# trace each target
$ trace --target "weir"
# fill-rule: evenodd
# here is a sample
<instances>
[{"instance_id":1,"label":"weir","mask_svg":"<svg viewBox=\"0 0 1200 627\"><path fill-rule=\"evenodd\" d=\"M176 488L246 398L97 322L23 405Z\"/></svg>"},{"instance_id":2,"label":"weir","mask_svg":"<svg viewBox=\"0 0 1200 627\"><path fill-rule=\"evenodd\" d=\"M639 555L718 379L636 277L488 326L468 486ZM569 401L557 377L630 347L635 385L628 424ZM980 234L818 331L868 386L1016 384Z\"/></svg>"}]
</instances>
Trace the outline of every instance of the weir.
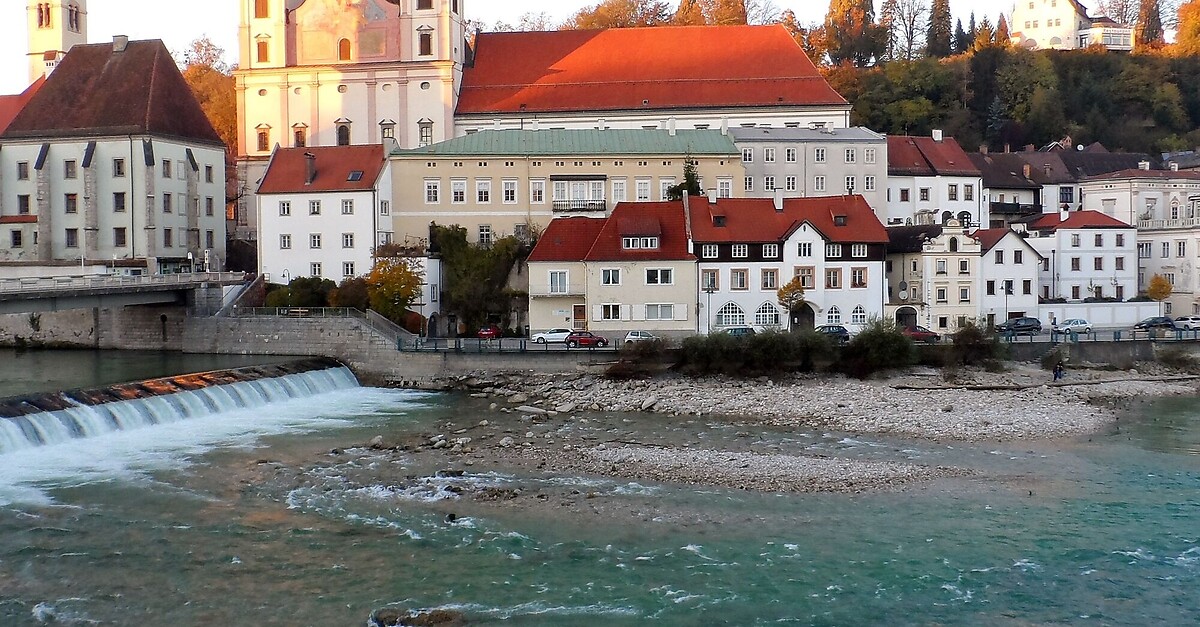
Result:
<instances>
[{"instance_id":1,"label":"weir","mask_svg":"<svg viewBox=\"0 0 1200 627\"><path fill-rule=\"evenodd\" d=\"M339 361L323 358L311 358L281 364L247 367L160 378L132 383L0 399L0 454L110 433L244 409L252 409L270 404L360 386L354 374Z\"/></svg>"}]
</instances>

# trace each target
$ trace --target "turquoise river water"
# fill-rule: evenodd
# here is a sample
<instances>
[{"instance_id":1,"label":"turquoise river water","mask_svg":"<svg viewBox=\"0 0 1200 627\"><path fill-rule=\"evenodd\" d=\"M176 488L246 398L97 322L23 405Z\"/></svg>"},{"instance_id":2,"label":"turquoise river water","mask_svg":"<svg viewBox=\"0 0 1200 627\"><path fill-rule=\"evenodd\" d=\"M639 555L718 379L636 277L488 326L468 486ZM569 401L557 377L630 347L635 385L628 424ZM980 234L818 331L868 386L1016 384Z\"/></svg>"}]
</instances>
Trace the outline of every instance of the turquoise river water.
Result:
<instances>
[{"instance_id":1,"label":"turquoise river water","mask_svg":"<svg viewBox=\"0 0 1200 627\"><path fill-rule=\"evenodd\" d=\"M775 494L486 469L446 478L406 457L350 448L350 454L330 452L379 435L392 442L437 432L446 424L498 419L474 398L358 387L352 384L319 394L29 449L0 453L0 625L364 625L374 608L455 608L476 625L1046 625L1200 625L1200 404L1189 397L1139 405L1108 432L1068 442L963 445L830 433L783 432L713 421L675 421L654 415L593 416L577 429L644 441L721 441L750 436L761 446L789 452L960 466L975 470L972 477L918 484L896 492L857 494ZM83 381L65 365L83 360L78 354L46 353L37 359L0 353L0 381L30 380L40 389L66 389L133 374L144 377L242 364L179 356L160 359L95 353L95 380ZM462 502L450 483L550 493L548 505L479 506ZM579 490L607 508L599 515L582 500L554 502Z\"/></svg>"}]
</instances>

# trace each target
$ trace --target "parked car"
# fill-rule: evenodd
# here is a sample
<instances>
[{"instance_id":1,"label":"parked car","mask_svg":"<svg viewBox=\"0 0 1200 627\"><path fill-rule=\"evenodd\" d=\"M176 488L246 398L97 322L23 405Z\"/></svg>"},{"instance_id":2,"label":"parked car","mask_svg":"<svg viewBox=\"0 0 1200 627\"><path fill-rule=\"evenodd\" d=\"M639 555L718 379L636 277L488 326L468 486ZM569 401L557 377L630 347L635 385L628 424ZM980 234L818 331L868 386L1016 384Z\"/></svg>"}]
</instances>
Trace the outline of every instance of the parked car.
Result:
<instances>
[{"instance_id":1,"label":"parked car","mask_svg":"<svg viewBox=\"0 0 1200 627\"><path fill-rule=\"evenodd\" d=\"M748 326L730 326L723 329L720 331L733 336L747 336L756 334L755 328Z\"/></svg>"},{"instance_id":2,"label":"parked car","mask_svg":"<svg viewBox=\"0 0 1200 627\"><path fill-rule=\"evenodd\" d=\"M844 325L834 324L829 324L816 327L815 332L826 335L831 341L837 344L841 344L849 342L851 335Z\"/></svg>"},{"instance_id":3,"label":"parked car","mask_svg":"<svg viewBox=\"0 0 1200 627\"><path fill-rule=\"evenodd\" d=\"M906 326L901 332L905 336L915 342L936 343L940 341L940 335L922 326L914 326Z\"/></svg>"},{"instance_id":4,"label":"parked car","mask_svg":"<svg viewBox=\"0 0 1200 627\"><path fill-rule=\"evenodd\" d=\"M573 331L566 337L565 341L567 348L582 347L604 347L608 345L608 340L601 336L599 336L587 331Z\"/></svg>"},{"instance_id":5,"label":"parked car","mask_svg":"<svg viewBox=\"0 0 1200 627\"><path fill-rule=\"evenodd\" d=\"M561 328L556 328L534 334L531 338L535 343L543 344L548 343L561 343L566 341L567 337L572 331L571 329Z\"/></svg>"},{"instance_id":6,"label":"parked car","mask_svg":"<svg viewBox=\"0 0 1200 627\"><path fill-rule=\"evenodd\" d=\"M1036 335L1042 333L1042 325L1040 319L1029 317L1020 317L1010 319L997 325L995 329L997 333L1009 335Z\"/></svg>"},{"instance_id":7,"label":"parked car","mask_svg":"<svg viewBox=\"0 0 1200 627\"><path fill-rule=\"evenodd\" d=\"M1176 327L1188 330L1195 330L1200 329L1200 316L1193 315L1189 316L1180 316L1174 320Z\"/></svg>"},{"instance_id":8,"label":"parked car","mask_svg":"<svg viewBox=\"0 0 1200 627\"><path fill-rule=\"evenodd\" d=\"M647 341L660 340L661 338L647 331L634 330L629 332L626 336L624 342L626 345Z\"/></svg>"},{"instance_id":9,"label":"parked car","mask_svg":"<svg viewBox=\"0 0 1200 627\"><path fill-rule=\"evenodd\" d=\"M1133 328L1136 330L1152 330L1156 329L1169 330L1175 330L1179 327L1169 317L1161 316L1155 316L1143 320L1135 324Z\"/></svg>"},{"instance_id":10,"label":"parked car","mask_svg":"<svg viewBox=\"0 0 1200 627\"><path fill-rule=\"evenodd\" d=\"M1083 333L1087 334L1092 332L1092 325L1085 319L1067 319L1052 326L1052 333Z\"/></svg>"},{"instance_id":11,"label":"parked car","mask_svg":"<svg viewBox=\"0 0 1200 627\"><path fill-rule=\"evenodd\" d=\"M495 324L487 324L480 328L477 332L476 336L480 339L486 339L488 340L500 338L503 334L502 330Z\"/></svg>"}]
</instances>

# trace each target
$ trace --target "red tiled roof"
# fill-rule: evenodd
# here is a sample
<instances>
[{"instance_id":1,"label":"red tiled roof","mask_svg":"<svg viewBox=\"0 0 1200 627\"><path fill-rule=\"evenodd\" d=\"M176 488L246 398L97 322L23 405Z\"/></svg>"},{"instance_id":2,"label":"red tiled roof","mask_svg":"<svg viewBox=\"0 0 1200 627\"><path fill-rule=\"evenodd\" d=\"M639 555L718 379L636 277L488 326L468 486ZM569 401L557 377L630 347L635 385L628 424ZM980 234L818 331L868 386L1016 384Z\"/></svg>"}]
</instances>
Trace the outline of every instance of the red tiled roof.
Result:
<instances>
[{"instance_id":1,"label":"red tiled roof","mask_svg":"<svg viewBox=\"0 0 1200 627\"><path fill-rule=\"evenodd\" d=\"M0 216L0 224L24 224L37 223L37 215L11 215L9 216Z\"/></svg>"},{"instance_id":2,"label":"red tiled roof","mask_svg":"<svg viewBox=\"0 0 1200 627\"><path fill-rule=\"evenodd\" d=\"M691 199L691 214L693 237L696 242L770 243L784 240L801 222L809 222L831 243L889 243L888 233L863 196L850 196L791 198L784 199L783 212L776 212L772 198L721 198L716 205L710 205L705 197ZM712 215L724 215L726 225L718 227L714 225ZM846 225L835 225L835 216L846 215Z\"/></svg>"},{"instance_id":3,"label":"red tiled roof","mask_svg":"<svg viewBox=\"0 0 1200 627\"><path fill-rule=\"evenodd\" d=\"M1106 214L1092 210L1069 212L1067 220L1062 220L1059 213L1046 214L1028 225L1029 230L1083 229L1088 228L1120 228L1129 229L1134 227Z\"/></svg>"},{"instance_id":4,"label":"red tiled roof","mask_svg":"<svg viewBox=\"0 0 1200 627\"><path fill-rule=\"evenodd\" d=\"M457 111L459 115L528 112L584 112L731 107L770 107L808 105L847 105L847 101L830 86L784 27L777 26L732 26L670 27L538 32L484 33L477 35L474 65L465 68Z\"/></svg>"},{"instance_id":5,"label":"red tiled roof","mask_svg":"<svg viewBox=\"0 0 1200 627\"><path fill-rule=\"evenodd\" d=\"M619 203L595 239L595 243L584 259L586 261L655 261L694 260L695 256L688 251L688 242L685 216L682 202ZM622 238L636 236L655 236L654 229L658 229L659 249L640 249L628 250L623 248Z\"/></svg>"},{"instance_id":6,"label":"red tiled roof","mask_svg":"<svg viewBox=\"0 0 1200 627\"><path fill-rule=\"evenodd\" d=\"M1200 171L1188 170L1146 170L1134 168L1135 169L1125 169L1108 173L1100 174L1085 178L1084 180L1099 180L1132 179L1140 178L1147 179L1177 179L1200 180Z\"/></svg>"},{"instance_id":7,"label":"red tiled roof","mask_svg":"<svg viewBox=\"0 0 1200 627\"><path fill-rule=\"evenodd\" d=\"M988 251L1001 241L1005 236L1012 232L1010 228L991 228L989 229L980 229L973 232L971 236L980 242L983 252Z\"/></svg>"},{"instance_id":8,"label":"red tiled roof","mask_svg":"<svg viewBox=\"0 0 1200 627\"><path fill-rule=\"evenodd\" d=\"M114 52L113 44L76 45L72 48L3 133L4 138L29 138L148 134L182 138L219 145L224 144L209 122L166 47L160 40L130 41L122 52Z\"/></svg>"},{"instance_id":9,"label":"red tiled roof","mask_svg":"<svg viewBox=\"0 0 1200 627\"><path fill-rule=\"evenodd\" d=\"M45 83L45 77L40 77L35 81L20 94L10 95L0 95L0 134L2 134L12 121L22 110L30 100Z\"/></svg>"},{"instance_id":10,"label":"red tiled roof","mask_svg":"<svg viewBox=\"0 0 1200 627\"><path fill-rule=\"evenodd\" d=\"M932 137L888 136L888 174L894 176L935 176L939 175L960 176L981 176L981 172L953 137L945 137L940 141L935 141Z\"/></svg>"},{"instance_id":11,"label":"red tiled roof","mask_svg":"<svg viewBox=\"0 0 1200 627\"><path fill-rule=\"evenodd\" d=\"M335 191L361 191L374 189L386 162L385 153L382 144L276 149L258 190L260 194L324 192ZM316 176L310 184L306 184L307 166L306 154L315 155ZM363 172L357 181L349 180L353 171Z\"/></svg>"},{"instance_id":12,"label":"red tiled roof","mask_svg":"<svg viewBox=\"0 0 1200 627\"><path fill-rule=\"evenodd\" d=\"M528 262L582 261L592 247L606 220L602 218L580 217L569 217L552 219L528 257Z\"/></svg>"}]
</instances>

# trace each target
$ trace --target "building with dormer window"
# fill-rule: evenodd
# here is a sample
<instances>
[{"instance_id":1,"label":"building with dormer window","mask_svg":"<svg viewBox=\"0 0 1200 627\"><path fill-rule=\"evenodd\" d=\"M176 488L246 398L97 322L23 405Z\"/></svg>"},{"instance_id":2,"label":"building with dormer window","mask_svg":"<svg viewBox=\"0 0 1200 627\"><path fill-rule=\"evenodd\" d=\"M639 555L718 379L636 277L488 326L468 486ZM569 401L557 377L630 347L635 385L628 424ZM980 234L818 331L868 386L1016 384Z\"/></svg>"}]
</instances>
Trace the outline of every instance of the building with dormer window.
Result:
<instances>
[{"instance_id":1,"label":"building with dormer window","mask_svg":"<svg viewBox=\"0 0 1200 627\"><path fill-rule=\"evenodd\" d=\"M1046 49L1069 50L1087 47L1091 45L1101 45L1110 50L1131 51L1133 46L1133 26L1119 24L1106 16L1090 17L1086 8L1077 0L1017 0L1013 8L1010 24L1011 40L1014 44L1030 49Z\"/></svg>"}]
</instances>

